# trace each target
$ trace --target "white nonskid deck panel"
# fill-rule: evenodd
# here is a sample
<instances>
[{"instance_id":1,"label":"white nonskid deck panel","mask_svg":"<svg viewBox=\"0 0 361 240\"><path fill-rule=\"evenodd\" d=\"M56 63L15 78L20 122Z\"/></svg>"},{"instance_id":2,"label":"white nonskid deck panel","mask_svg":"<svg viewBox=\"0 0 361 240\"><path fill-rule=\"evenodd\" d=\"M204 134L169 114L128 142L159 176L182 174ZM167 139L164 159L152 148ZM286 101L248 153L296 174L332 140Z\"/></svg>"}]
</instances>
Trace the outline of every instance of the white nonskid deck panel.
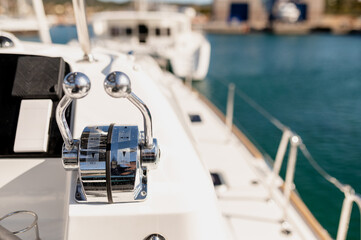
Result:
<instances>
[{"instance_id":1,"label":"white nonskid deck panel","mask_svg":"<svg viewBox=\"0 0 361 240\"><path fill-rule=\"evenodd\" d=\"M291 234L286 234L282 232L284 224L282 226L283 213L282 209L275 199L270 199L270 193L266 186L267 176L270 172L264 160L255 158L238 139L235 135L231 134L225 125L205 103L199 100L197 94L184 87L182 82L173 80L165 81L169 86L177 102L197 147L198 153L210 172L220 173L227 185L216 189L219 202L219 206L226 221L229 225L233 233L235 239L315 239L313 232L308 228L302 218L292 209L288 222L287 229L291 230ZM201 123L191 123L188 114L200 114L202 121ZM280 196L279 191L276 195Z\"/></svg>"},{"instance_id":2,"label":"white nonskid deck panel","mask_svg":"<svg viewBox=\"0 0 361 240\"><path fill-rule=\"evenodd\" d=\"M274 239L283 240L290 239L294 240L303 239L299 235L295 234L287 235L281 233L281 226L279 222L273 221L269 221L261 219L243 218L231 217L229 221L233 229L233 233L239 239Z\"/></svg>"}]
</instances>

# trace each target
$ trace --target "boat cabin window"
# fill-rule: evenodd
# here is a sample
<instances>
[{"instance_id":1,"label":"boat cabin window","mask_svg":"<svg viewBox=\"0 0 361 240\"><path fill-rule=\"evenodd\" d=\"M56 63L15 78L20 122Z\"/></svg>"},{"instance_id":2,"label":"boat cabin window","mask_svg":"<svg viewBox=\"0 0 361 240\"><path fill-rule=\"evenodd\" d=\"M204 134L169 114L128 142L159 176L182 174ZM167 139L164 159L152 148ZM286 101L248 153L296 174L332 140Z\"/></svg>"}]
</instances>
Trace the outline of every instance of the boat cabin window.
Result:
<instances>
[{"instance_id":1,"label":"boat cabin window","mask_svg":"<svg viewBox=\"0 0 361 240\"><path fill-rule=\"evenodd\" d=\"M129 27L127 27L126 30L126 35L128 36L132 35L133 29Z\"/></svg>"},{"instance_id":2,"label":"boat cabin window","mask_svg":"<svg viewBox=\"0 0 361 240\"><path fill-rule=\"evenodd\" d=\"M147 26L143 24L139 24L138 26L139 42L142 43L146 43L147 38L148 36L148 32L149 34L148 28Z\"/></svg>"},{"instance_id":3,"label":"boat cabin window","mask_svg":"<svg viewBox=\"0 0 361 240\"><path fill-rule=\"evenodd\" d=\"M113 27L110 29L110 33L112 37L116 37L120 35L121 33L121 29L117 27Z\"/></svg>"},{"instance_id":4,"label":"boat cabin window","mask_svg":"<svg viewBox=\"0 0 361 240\"><path fill-rule=\"evenodd\" d=\"M169 28L164 28L156 27L155 30L155 36L159 37L162 36L170 36L171 34L171 29Z\"/></svg>"},{"instance_id":5,"label":"boat cabin window","mask_svg":"<svg viewBox=\"0 0 361 240\"><path fill-rule=\"evenodd\" d=\"M138 26L139 30L139 34L148 34L148 27L146 25L142 24L141 24Z\"/></svg>"}]
</instances>

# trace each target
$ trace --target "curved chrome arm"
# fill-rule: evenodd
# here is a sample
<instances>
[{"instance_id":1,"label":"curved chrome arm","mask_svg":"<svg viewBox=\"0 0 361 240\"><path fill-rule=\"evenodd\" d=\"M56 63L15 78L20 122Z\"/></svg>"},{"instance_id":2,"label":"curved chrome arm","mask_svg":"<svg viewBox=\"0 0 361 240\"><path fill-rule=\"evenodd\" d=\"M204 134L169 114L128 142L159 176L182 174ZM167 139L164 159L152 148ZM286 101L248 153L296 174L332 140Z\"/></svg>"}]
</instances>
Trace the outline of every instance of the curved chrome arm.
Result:
<instances>
[{"instance_id":1,"label":"curved chrome arm","mask_svg":"<svg viewBox=\"0 0 361 240\"><path fill-rule=\"evenodd\" d=\"M127 96L127 97L131 103L133 103L141 112L143 116L144 126L144 132L145 140L144 144L146 148L152 148L153 146L153 136L152 121L151 114L148 108L143 101L139 98L132 92Z\"/></svg>"},{"instance_id":2,"label":"curved chrome arm","mask_svg":"<svg viewBox=\"0 0 361 240\"><path fill-rule=\"evenodd\" d=\"M72 100L69 96L65 95L64 96L59 103L56 110L56 121L59 129L64 141L67 150L69 150L73 148L74 141L69 127L66 120L65 115L65 111L72 101Z\"/></svg>"},{"instance_id":3,"label":"curved chrome arm","mask_svg":"<svg viewBox=\"0 0 361 240\"><path fill-rule=\"evenodd\" d=\"M80 72L71 72L65 76L63 84L63 89L65 94L59 103L56 110L56 118L57 124L64 141L67 150L71 150L74 145L74 141L69 127L66 121L65 115L65 111L72 101L74 99L79 99L85 97L88 93L90 89L91 85L89 78L84 74Z\"/></svg>"},{"instance_id":4,"label":"curved chrome arm","mask_svg":"<svg viewBox=\"0 0 361 240\"><path fill-rule=\"evenodd\" d=\"M145 136L144 145L146 149L151 149L153 146L153 139L152 120L150 112L148 108L143 101L134 94L131 89L131 82L128 76L123 72L118 71L114 71L107 75L104 81L104 88L107 94L115 98L126 98L138 108L141 112L143 116L144 126L144 134Z\"/></svg>"}]
</instances>

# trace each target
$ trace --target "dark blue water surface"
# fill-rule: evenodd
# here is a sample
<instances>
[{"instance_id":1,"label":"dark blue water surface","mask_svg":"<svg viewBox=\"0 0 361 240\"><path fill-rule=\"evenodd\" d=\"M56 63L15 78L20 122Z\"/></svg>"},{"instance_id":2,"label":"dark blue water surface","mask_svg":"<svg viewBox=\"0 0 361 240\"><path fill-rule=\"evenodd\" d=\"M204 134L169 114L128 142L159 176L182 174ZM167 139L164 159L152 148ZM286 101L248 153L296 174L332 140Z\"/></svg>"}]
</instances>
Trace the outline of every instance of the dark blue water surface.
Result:
<instances>
[{"instance_id":1,"label":"dark blue water surface","mask_svg":"<svg viewBox=\"0 0 361 240\"><path fill-rule=\"evenodd\" d=\"M51 26L50 32L51 38L53 43L60 44L65 44L72 40L77 40L77 31L75 25L57 25L52 27ZM23 36L18 36L21 40L26 41L30 41L39 42L40 40L39 36L27 35ZM93 29L89 24L89 35L91 36L95 35L93 33Z\"/></svg>"},{"instance_id":2,"label":"dark blue water surface","mask_svg":"<svg viewBox=\"0 0 361 240\"><path fill-rule=\"evenodd\" d=\"M361 37L353 36L314 35L298 36L278 36L261 34L239 36L225 35L207 35L212 47L210 70L206 81L195 83L193 85L225 113L226 105L227 85L233 82L238 90L243 91L283 123L299 134L315 159L324 169L344 183L351 185L361 194ZM302 198L315 216L334 238L336 235L343 198L343 194L321 177L310 165L303 156L299 153L295 178L296 187ZM237 95L235 101L235 124L264 152L274 158L282 133ZM348 239L360 239L360 214L354 206Z\"/></svg>"}]
</instances>

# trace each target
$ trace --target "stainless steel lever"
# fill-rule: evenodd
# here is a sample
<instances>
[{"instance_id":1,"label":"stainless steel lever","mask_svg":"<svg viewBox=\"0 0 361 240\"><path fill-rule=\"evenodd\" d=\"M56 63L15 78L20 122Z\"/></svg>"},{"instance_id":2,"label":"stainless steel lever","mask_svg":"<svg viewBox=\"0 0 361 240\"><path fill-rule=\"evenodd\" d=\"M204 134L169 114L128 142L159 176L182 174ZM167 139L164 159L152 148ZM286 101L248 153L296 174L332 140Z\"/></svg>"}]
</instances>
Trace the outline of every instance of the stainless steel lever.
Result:
<instances>
[{"instance_id":1,"label":"stainless steel lever","mask_svg":"<svg viewBox=\"0 0 361 240\"><path fill-rule=\"evenodd\" d=\"M156 168L160 157L160 151L157 139L153 138L153 134L152 119L151 114L148 108L145 103L132 92L131 87L131 82L128 76L122 72L116 71L107 75L104 81L104 88L107 93L112 97L117 98L126 98L134 105L139 109L143 116L144 128L144 135L143 142L141 145L141 158L142 162L141 164L149 169L153 169Z\"/></svg>"},{"instance_id":2,"label":"stainless steel lever","mask_svg":"<svg viewBox=\"0 0 361 240\"><path fill-rule=\"evenodd\" d=\"M90 79L84 74L80 72L71 72L65 76L63 84L63 89L65 94L59 103L56 110L56 119L59 129L64 141L65 146L67 150L71 150L73 148L74 142L70 129L66 121L65 114L67 108L74 99L79 99L85 97L88 93L91 87Z\"/></svg>"},{"instance_id":3,"label":"stainless steel lever","mask_svg":"<svg viewBox=\"0 0 361 240\"><path fill-rule=\"evenodd\" d=\"M63 165L65 169L74 169L78 168L78 149L79 151L78 140L73 139L70 129L66 121L65 112L67 108L74 99L79 99L85 97L88 93L91 87L90 79L84 74L79 72L73 72L66 75L64 79L63 85L63 89L65 94L59 103L56 110L56 118L57 124L64 141L63 149L62 151Z\"/></svg>"},{"instance_id":4,"label":"stainless steel lever","mask_svg":"<svg viewBox=\"0 0 361 240\"><path fill-rule=\"evenodd\" d=\"M73 138L65 118L65 111L73 99L78 99L86 96L90 89L90 82L87 76L78 72L67 74L64 80L63 87L65 94L57 108L56 117L57 122L64 141L62 152L63 165L66 170L77 170L79 175L77 190L82 197L78 197L75 193L76 200L80 202L106 202L110 203L123 202L142 201L146 199L147 193L147 178L148 170L156 168L158 164L160 156L160 152L157 139L153 138L151 113L147 107L131 90L131 84L127 75L120 72L112 72L105 78L104 87L106 91L110 96L118 98L127 98L131 102L141 111L144 121L144 137L139 131L138 126L124 126L112 124L108 126L88 126L83 130L80 140Z\"/></svg>"},{"instance_id":5,"label":"stainless steel lever","mask_svg":"<svg viewBox=\"0 0 361 240\"><path fill-rule=\"evenodd\" d=\"M150 150L153 146L153 134L151 113L145 103L132 92L131 87L131 82L129 78L124 72L114 71L107 75L104 81L104 88L108 95L115 98L126 98L140 110L143 116L144 124L144 147Z\"/></svg>"}]
</instances>

